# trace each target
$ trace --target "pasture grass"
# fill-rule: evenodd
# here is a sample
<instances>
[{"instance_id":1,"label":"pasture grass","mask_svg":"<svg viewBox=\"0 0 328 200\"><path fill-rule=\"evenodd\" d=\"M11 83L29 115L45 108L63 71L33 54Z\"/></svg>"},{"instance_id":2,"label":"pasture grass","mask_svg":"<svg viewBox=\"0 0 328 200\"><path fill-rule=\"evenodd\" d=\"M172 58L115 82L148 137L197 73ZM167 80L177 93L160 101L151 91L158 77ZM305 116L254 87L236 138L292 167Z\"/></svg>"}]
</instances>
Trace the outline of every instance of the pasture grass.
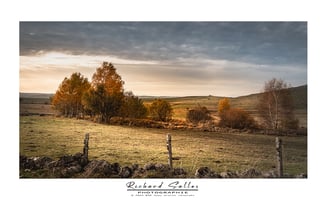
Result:
<instances>
[{"instance_id":1,"label":"pasture grass","mask_svg":"<svg viewBox=\"0 0 328 200\"><path fill-rule=\"evenodd\" d=\"M225 134L219 133L184 131L178 131L162 129L157 129L117 126L100 124L85 120L80 120L47 116L20 116L20 154L28 156L48 156L55 159L67 154L74 154L78 152L82 152L85 132L90 134L89 147L89 159L104 159L111 163L117 162L124 166L125 165L139 164L141 166L147 163L167 163L166 134L168 133L172 134L173 163L174 167L181 167L185 169L190 177L193 176L197 168L204 166L210 167L213 170L219 172L230 170L235 171L242 171L250 168L254 168L265 171L274 170L276 165L275 154L275 137L267 135L260 135L241 133L229 133ZM303 173L307 173L307 137L303 136L301 137L282 137L283 143L283 156L285 173L292 175Z\"/></svg>"}]
</instances>

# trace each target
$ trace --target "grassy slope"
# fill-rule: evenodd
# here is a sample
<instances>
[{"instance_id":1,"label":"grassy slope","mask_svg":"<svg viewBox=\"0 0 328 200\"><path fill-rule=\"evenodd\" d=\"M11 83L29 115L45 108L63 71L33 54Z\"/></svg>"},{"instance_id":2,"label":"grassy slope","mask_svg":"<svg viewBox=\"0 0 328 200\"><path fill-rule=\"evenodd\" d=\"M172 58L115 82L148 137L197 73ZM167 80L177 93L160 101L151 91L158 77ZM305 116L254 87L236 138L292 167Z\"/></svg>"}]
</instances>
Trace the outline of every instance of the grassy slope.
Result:
<instances>
[{"instance_id":1,"label":"grassy slope","mask_svg":"<svg viewBox=\"0 0 328 200\"><path fill-rule=\"evenodd\" d=\"M150 162L163 163L167 163L166 136L169 131L172 135L173 154L175 167L184 167L191 176L199 166L207 166L219 172L229 170L244 170L252 167L262 170L272 170L275 163L275 150L274 137L265 135L239 134L223 134L200 132L172 131L161 129L150 129L130 127L112 126L99 124L88 121L62 118L31 116L22 116L20 119L20 153L29 156L48 156L53 158L57 158L65 154L73 154L77 152L82 152L84 133L90 133L89 150L90 159L104 159L112 163L117 162L123 165L129 165L135 163L142 165ZM307 173L307 137L283 137L284 149L284 168L287 173L292 174Z\"/></svg>"},{"instance_id":2,"label":"grassy slope","mask_svg":"<svg viewBox=\"0 0 328 200\"><path fill-rule=\"evenodd\" d=\"M216 118L217 116L218 101L225 97L207 96L192 96L188 97L164 98L169 101L174 109L174 113L173 117L174 119L185 120L186 115L187 111L187 108L192 108L198 105L205 106L210 110L213 117ZM296 118L300 119L300 126L307 127L307 86L299 86L301 87L290 88L294 100L295 106L295 112ZM252 94L250 95L237 97L235 98L229 98L232 107L241 108L247 111L256 118L259 117L257 111L257 107L258 99L260 94ZM143 100L146 104L150 104L153 100L153 98L148 98Z\"/></svg>"}]
</instances>

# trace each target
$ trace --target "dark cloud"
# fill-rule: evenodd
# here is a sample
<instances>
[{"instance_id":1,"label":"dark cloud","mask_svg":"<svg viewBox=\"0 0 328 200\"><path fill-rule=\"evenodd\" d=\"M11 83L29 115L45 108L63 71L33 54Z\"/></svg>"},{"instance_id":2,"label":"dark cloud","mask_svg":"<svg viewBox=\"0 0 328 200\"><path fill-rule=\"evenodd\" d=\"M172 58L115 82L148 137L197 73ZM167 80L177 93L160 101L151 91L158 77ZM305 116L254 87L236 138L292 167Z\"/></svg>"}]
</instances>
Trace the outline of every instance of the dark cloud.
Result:
<instances>
[{"instance_id":1,"label":"dark cloud","mask_svg":"<svg viewBox=\"0 0 328 200\"><path fill-rule=\"evenodd\" d=\"M35 90L52 92L56 88L64 76L69 76L71 72L79 71L91 79L94 68L100 66L101 62L105 60L112 62L125 81L127 90L131 90L140 95L205 95L210 94L234 96L259 92L264 82L274 77L283 79L295 86L307 84L307 22L302 22L20 22L21 90L30 91ZM28 86L33 81L43 82L43 78L49 84ZM57 84L49 85L57 80ZM46 54L55 50L52 54Z\"/></svg>"},{"instance_id":2,"label":"dark cloud","mask_svg":"<svg viewBox=\"0 0 328 200\"><path fill-rule=\"evenodd\" d=\"M20 55L28 55L51 51L59 51L77 55L77 54L98 55L113 55L124 59L151 60L163 62L178 62L180 58L220 59L260 64L283 65L291 64L305 66L307 62L307 22L234 22L230 23L222 22L89 22L20 22Z\"/></svg>"}]
</instances>

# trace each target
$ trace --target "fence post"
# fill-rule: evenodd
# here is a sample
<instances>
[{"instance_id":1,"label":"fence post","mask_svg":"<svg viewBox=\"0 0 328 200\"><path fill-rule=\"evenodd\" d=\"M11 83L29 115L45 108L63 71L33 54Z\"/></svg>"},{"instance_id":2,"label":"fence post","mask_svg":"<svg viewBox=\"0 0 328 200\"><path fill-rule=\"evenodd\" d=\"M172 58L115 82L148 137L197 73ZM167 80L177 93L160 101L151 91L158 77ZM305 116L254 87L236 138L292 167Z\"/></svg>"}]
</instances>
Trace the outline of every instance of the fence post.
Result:
<instances>
[{"instance_id":1,"label":"fence post","mask_svg":"<svg viewBox=\"0 0 328 200\"><path fill-rule=\"evenodd\" d=\"M167 143L168 157L168 163L171 170L173 168L172 161L172 152L171 139L171 135L169 134L167 134Z\"/></svg>"},{"instance_id":2,"label":"fence post","mask_svg":"<svg viewBox=\"0 0 328 200\"><path fill-rule=\"evenodd\" d=\"M277 169L278 175L279 177L283 177L283 167L282 152L282 140L278 137L276 137L276 148L277 164Z\"/></svg>"},{"instance_id":3,"label":"fence post","mask_svg":"<svg viewBox=\"0 0 328 200\"><path fill-rule=\"evenodd\" d=\"M88 161L88 149L89 137L89 133L87 133L85 134L84 145L83 151L83 155Z\"/></svg>"}]
</instances>

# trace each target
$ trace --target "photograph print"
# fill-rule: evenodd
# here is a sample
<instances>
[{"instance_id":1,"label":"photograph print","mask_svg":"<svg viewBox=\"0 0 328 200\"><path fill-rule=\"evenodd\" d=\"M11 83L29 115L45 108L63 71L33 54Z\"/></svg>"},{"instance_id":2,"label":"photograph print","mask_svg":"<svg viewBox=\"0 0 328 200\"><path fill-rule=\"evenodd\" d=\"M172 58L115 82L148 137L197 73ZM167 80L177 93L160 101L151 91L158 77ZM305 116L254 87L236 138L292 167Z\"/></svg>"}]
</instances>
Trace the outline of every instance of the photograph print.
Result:
<instances>
[{"instance_id":1,"label":"photograph print","mask_svg":"<svg viewBox=\"0 0 328 200\"><path fill-rule=\"evenodd\" d=\"M19 178L131 178L214 178L308 178L307 160L307 21L233 22L212 21L165 22L74 22L20 21L19 29Z\"/></svg>"}]
</instances>

